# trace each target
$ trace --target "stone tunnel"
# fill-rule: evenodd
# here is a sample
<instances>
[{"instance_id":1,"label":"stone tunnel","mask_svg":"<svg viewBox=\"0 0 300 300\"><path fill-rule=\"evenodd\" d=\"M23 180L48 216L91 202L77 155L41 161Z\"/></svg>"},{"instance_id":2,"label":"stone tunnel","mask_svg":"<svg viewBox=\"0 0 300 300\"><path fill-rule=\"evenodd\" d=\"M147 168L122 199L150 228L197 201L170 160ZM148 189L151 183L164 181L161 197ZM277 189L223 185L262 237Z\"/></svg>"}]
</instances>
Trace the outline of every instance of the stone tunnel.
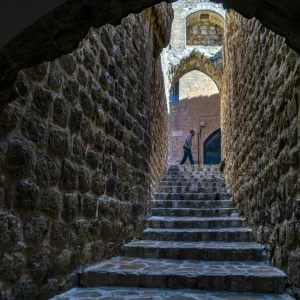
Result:
<instances>
[{"instance_id":1,"label":"stone tunnel","mask_svg":"<svg viewBox=\"0 0 300 300\"><path fill-rule=\"evenodd\" d=\"M286 283L282 291L287 298L273 299L300 299L300 7L297 1L286 1L248 0L243 2L232 0L185 0L160 2L155 0L101 1L69 1L56 1L44 7L36 7L36 15L23 20L2 35L0 57L0 299L49 299L80 285L80 276L86 268L120 255L125 244L141 238L151 215L151 207L164 176L171 176L175 165L179 164L184 139L190 127L196 128L200 143L197 164L204 166L204 142L218 130L222 131L221 164L207 171L223 179L228 188L234 208L245 220L246 224L253 232L253 241L264 246L264 259L286 275ZM17 12L4 8L2 22L13 20Z\"/></svg>"}]
</instances>

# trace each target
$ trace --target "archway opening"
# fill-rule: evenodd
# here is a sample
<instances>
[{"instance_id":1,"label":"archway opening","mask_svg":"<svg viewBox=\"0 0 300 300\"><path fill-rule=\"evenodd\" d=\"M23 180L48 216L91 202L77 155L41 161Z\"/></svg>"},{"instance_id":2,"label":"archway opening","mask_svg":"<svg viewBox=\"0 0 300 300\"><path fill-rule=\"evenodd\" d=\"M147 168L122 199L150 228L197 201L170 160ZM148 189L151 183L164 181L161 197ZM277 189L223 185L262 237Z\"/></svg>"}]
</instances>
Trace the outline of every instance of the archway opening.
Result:
<instances>
[{"instance_id":1,"label":"archway opening","mask_svg":"<svg viewBox=\"0 0 300 300\"><path fill-rule=\"evenodd\" d=\"M186 137L192 129L196 131L192 145L192 151L195 163L200 164L204 164L204 142L210 134L220 127L220 93L218 88L214 81L206 74L196 70L192 70L180 78L173 86L170 99L170 111L169 134L169 164L178 164L183 154L183 145Z\"/></svg>"},{"instance_id":2,"label":"archway opening","mask_svg":"<svg viewBox=\"0 0 300 300\"><path fill-rule=\"evenodd\" d=\"M221 162L221 129L217 129L207 137L208 138L204 141L203 150L203 164L207 165L218 164Z\"/></svg>"}]
</instances>

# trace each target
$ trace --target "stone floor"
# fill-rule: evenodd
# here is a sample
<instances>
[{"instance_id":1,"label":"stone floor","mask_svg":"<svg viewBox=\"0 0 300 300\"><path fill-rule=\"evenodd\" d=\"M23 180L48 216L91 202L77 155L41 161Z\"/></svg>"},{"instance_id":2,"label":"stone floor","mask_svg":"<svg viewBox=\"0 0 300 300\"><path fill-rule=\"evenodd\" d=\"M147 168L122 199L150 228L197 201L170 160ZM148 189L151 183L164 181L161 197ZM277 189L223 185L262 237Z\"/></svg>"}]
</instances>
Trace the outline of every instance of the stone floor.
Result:
<instances>
[{"instance_id":1,"label":"stone floor","mask_svg":"<svg viewBox=\"0 0 300 300\"><path fill-rule=\"evenodd\" d=\"M292 300L293 298L286 294L264 294L242 293L220 292L212 292L182 289L184 290L156 289L143 289L116 287L110 287L106 288L75 288L61 295L55 297L51 300L77 300L81 299L88 300L93 300L97 299L106 300L123 300L132 299L141 300L139 299L148 300L158 300L162 299L167 300L235 300Z\"/></svg>"}]
</instances>

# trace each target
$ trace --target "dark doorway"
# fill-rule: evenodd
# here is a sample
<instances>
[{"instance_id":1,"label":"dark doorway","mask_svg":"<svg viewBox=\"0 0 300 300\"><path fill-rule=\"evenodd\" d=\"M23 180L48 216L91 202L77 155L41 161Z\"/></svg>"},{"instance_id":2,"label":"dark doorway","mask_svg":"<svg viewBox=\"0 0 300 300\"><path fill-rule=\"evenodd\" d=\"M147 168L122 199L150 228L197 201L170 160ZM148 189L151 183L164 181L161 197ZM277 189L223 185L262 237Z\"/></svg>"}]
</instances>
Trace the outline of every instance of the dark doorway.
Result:
<instances>
[{"instance_id":1,"label":"dark doorway","mask_svg":"<svg viewBox=\"0 0 300 300\"><path fill-rule=\"evenodd\" d=\"M218 129L211 134L210 134L204 142L204 164L219 164L221 161L221 131L222 130Z\"/></svg>"}]
</instances>

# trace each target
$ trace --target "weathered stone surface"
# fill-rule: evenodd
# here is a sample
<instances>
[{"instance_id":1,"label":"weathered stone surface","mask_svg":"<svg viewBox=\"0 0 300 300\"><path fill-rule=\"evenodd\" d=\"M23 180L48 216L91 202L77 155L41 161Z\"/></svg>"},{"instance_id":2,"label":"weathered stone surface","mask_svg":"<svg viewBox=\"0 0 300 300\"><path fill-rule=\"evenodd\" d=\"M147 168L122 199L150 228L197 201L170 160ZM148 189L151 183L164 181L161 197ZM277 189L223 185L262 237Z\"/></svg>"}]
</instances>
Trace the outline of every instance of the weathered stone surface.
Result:
<instances>
[{"instance_id":1,"label":"weathered stone surface","mask_svg":"<svg viewBox=\"0 0 300 300\"><path fill-rule=\"evenodd\" d=\"M19 106L13 104L9 104L3 108L1 108L0 113L1 113L0 124L0 131L3 133L1 134L7 133L11 131L16 128L16 127L21 115L21 110Z\"/></svg>"},{"instance_id":2,"label":"weathered stone surface","mask_svg":"<svg viewBox=\"0 0 300 300\"><path fill-rule=\"evenodd\" d=\"M70 221L75 218L79 211L78 194L76 193L72 193L74 194L65 194L64 197L63 202L63 207L62 216L68 221Z\"/></svg>"},{"instance_id":3,"label":"weathered stone surface","mask_svg":"<svg viewBox=\"0 0 300 300\"><path fill-rule=\"evenodd\" d=\"M80 131L82 119L83 114L81 109L76 108L72 108L71 110L70 121L69 127L72 133L78 133Z\"/></svg>"},{"instance_id":4,"label":"weathered stone surface","mask_svg":"<svg viewBox=\"0 0 300 300\"><path fill-rule=\"evenodd\" d=\"M52 62L50 64L50 70L48 78L48 84L54 91L58 91L62 84L63 79L62 74L62 72L59 65L57 63L53 62Z\"/></svg>"},{"instance_id":5,"label":"weathered stone surface","mask_svg":"<svg viewBox=\"0 0 300 300\"><path fill-rule=\"evenodd\" d=\"M48 124L42 120L37 116L36 115L31 113L27 113L23 118L22 125L22 131L24 136L29 140L30 140L38 145L42 146L46 144L47 143L46 138L47 140L48 128Z\"/></svg>"},{"instance_id":6,"label":"weathered stone surface","mask_svg":"<svg viewBox=\"0 0 300 300\"><path fill-rule=\"evenodd\" d=\"M55 257L53 264L52 271L54 274L58 274L62 275L67 274L70 270L71 265L72 251L68 249L64 249L64 250L57 254Z\"/></svg>"},{"instance_id":7,"label":"weathered stone surface","mask_svg":"<svg viewBox=\"0 0 300 300\"><path fill-rule=\"evenodd\" d=\"M41 282L47 276L49 269L51 258L51 252L50 250L46 248L42 248L42 249L37 250L30 258L28 262L28 269L30 276L38 282Z\"/></svg>"},{"instance_id":8,"label":"weathered stone surface","mask_svg":"<svg viewBox=\"0 0 300 300\"><path fill-rule=\"evenodd\" d=\"M230 187L236 207L248 220L255 232L258 240L268 244L272 261L277 265L288 271L289 283L299 289L299 279L295 272L295 260L293 255L297 252L298 244L295 239L297 224L299 227L299 218L295 216L297 197L299 193L299 165L298 160L292 149L298 148L299 142L296 137L296 130L295 125L299 119L299 106L294 112L293 103L294 96L298 93L297 75L299 70L300 57L296 53L285 45L282 37L276 35L265 28L254 19L249 21L233 12L229 12L226 33L226 48L222 92L222 156L225 161L225 171L227 183ZM250 45L246 43L250 38L254 43Z\"/></svg>"},{"instance_id":9,"label":"weathered stone surface","mask_svg":"<svg viewBox=\"0 0 300 300\"><path fill-rule=\"evenodd\" d=\"M94 170L97 169L99 160L99 156L98 152L91 150L89 150L87 151L86 164L91 167L90 168Z\"/></svg>"},{"instance_id":10,"label":"weathered stone surface","mask_svg":"<svg viewBox=\"0 0 300 300\"><path fill-rule=\"evenodd\" d=\"M9 141L9 145L7 153L5 166L15 178L20 178L25 177L31 174L33 170L35 163L34 146L27 142L20 140L12 139Z\"/></svg>"},{"instance_id":11,"label":"weathered stone surface","mask_svg":"<svg viewBox=\"0 0 300 300\"><path fill-rule=\"evenodd\" d=\"M141 201L141 206L148 207L146 189L136 179L137 174L131 163L135 164L130 158L121 173L120 159L123 163L124 147L130 148L131 157L140 156L140 147L131 149L132 126L141 139L142 131L149 135L151 129L145 125L150 119L151 74L153 50L153 31L161 31L160 27L152 24L157 11L149 10L139 16L133 16L120 27L105 26L107 50L101 40L101 29L92 29L89 34L74 53L61 57L57 60L42 64L36 68L21 72L13 88L15 103L8 109L5 124L4 137L0 144L0 164L4 171L6 177L0 189L0 207L18 212L23 223L23 232L20 236L21 241L11 232L13 242L10 247L15 251L21 250L26 262L20 283L13 285L11 296L17 298L37 298L50 299L53 294L64 289L64 280L69 273L80 268L84 264L114 255L124 239L139 235L145 223L141 221L138 225L130 225L131 211L131 201ZM124 202L124 182L128 183L127 196L128 212L123 217L119 200ZM131 129L125 128L127 105L132 122ZM164 3L161 7L163 13L171 14L171 10ZM126 78L127 71L132 73L131 84ZM97 209L98 200L103 202L98 216ZM131 58L130 66L125 63L128 52ZM140 210L135 210L135 220L139 219ZM51 251L51 258L48 262L48 256L44 249ZM149 184L149 177L143 178L143 184ZM107 197L114 197L114 200L102 200ZM162 101L159 94L156 101ZM23 137L32 142L22 141ZM17 150L10 151L13 145ZM62 48L60 43L55 49ZM156 161L155 165L163 163ZM44 216L37 216L39 212ZM109 195L105 195L106 189Z\"/></svg>"},{"instance_id":12,"label":"weathered stone surface","mask_svg":"<svg viewBox=\"0 0 300 300\"><path fill-rule=\"evenodd\" d=\"M48 223L47 219L43 216L39 215L28 218L25 222L23 229L24 241L29 244L33 245L37 245L42 243L46 237L48 232Z\"/></svg>"},{"instance_id":13,"label":"weathered stone surface","mask_svg":"<svg viewBox=\"0 0 300 300\"><path fill-rule=\"evenodd\" d=\"M3 253L0 257L0 277L2 280L9 281L17 281L21 275L23 271L25 265L25 261L24 256L20 253L15 252L17 253Z\"/></svg>"},{"instance_id":14,"label":"weathered stone surface","mask_svg":"<svg viewBox=\"0 0 300 300\"><path fill-rule=\"evenodd\" d=\"M64 55L59 58L59 62L65 71L70 75L72 75L76 68L76 60L74 56L72 55Z\"/></svg>"},{"instance_id":15,"label":"weathered stone surface","mask_svg":"<svg viewBox=\"0 0 300 300\"><path fill-rule=\"evenodd\" d=\"M64 83L63 92L63 96L72 104L76 103L78 99L79 95L79 84L74 80L70 80Z\"/></svg>"},{"instance_id":16,"label":"weathered stone surface","mask_svg":"<svg viewBox=\"0 0 300 300\"><path fill-rule=\"evenodd\" d=\"M59 172L58 167L55 161L50 158L50 157L46 155L42 155L37 158L36 163L36 169L37 183L42 186L46 186L50 185L55 184L58 182L59 178Z\"/></svg>"},{"instance_id":17,"label":"weathered stone surface","mask_svg":"<svg viewBox=\"0 0 300 300\"><path fill-rule=\"evenodd\" d=\"M72 244L79 245L83 245L87 240L89 236L88 233L88 224L86 220L84 219L78 219L73 223L71 232L70 241Z\"/></svg>"},{"instance_id":18,"label":"weathered stone surface","mask_svg":"<svg viewBox=\"0 0 300 300\"><path fill-rule=\"evenodd\" d=\"M53 101L52 93L48 90L39 85L38 84L35 88L34 94L33 98L32 109L38 113L41 117L46 118L48 117L51 110L51 106Z\"/></svg>"},{"instance_id":19,"label":"weathered stone surface","mask_svg":"<svg viewBox=\"0 0 300 300\"><path fill-rule=\"evenodd\" d=\"M67 101L64 98L58 97L55 99L53 113L53 119L54 123L63 128L65 128L66 127L68 123L69 105Z\"/></svg>"},{"instance_id":20,"label":"weathered stone surface","mask_svg":"<svg viewBox=\"0 0 300 300\"><path fill-rule=\"evenodd\" d=\"M74 136L73 143L73 149L72 156L73 158L81 163L85 162L86 156L86 148L83 141L78 136Z\"/></svg>"},{"instance_id":21,"label":"weathered stone surface","mask_svg":"<svg viewBox=\"0 0 300 300\"><path fill-rule=\"evenodd\" d=\"M81 135L84 142L88 144L92 144L94 141L94 130L92 125L89 119L88 119L84 117L82 120L81 131Z\"/></svg>"},{"instance_id":22,"label":"weathered stone surface","mask_svg":"<svg viewBox=\"0 0 300 300\"><path fill-rule=\"evenodd\" d=\"M79 167L78 180L78 188L82 193L89 191L91 187L91 182L92 182L90 170L86 167L82 166L83 167Z\"/></svg>"},{"instance_id":23,"label":"weathered stone surface","mask_svg":"<svg viewBox=\"0 0 300 300\"><path fill-rule=\"evenodd\" d=\"M91 188L93 192L97 195L102 195L104 193L105 189L105 184L102 172L100 171L95 171L92 177L92 186Z\"/></svg>"},{"instance_id":24,"label":"weathered stone surface","mask_svg":"<svg viewBox=\"0 0 300 300\"><path fill-rule=\"evenodd\" d=\"M39 210L43 212L48 216L54 218L56 218L59 214L62 208L62 196L60 192L55 188L48 188L46 189L45 189L41 196L41 199L39 205Z\"/></svg>"},{"instance_id":25,"label":"weathered stone surface","mask_svg":"<svg viewBox=\"0 0 300 300\"><path fill-rule=\"evenodd\" d=\"M65 130L64 130L60 128L54 127L50 129L49 140L49 147L54 153L62 155L66 155L69 154L70 150L70 138L69 133Z\"/></svg>"},{"instance_id":26,"label":"weathered stone surface","mask_svg":"<svg viewBox=\"0 0 300 300\"><path fill-rule=\"evenodd\" d=\"M78 182L78 168L77 164L74 163L66 159L65 159L62 166L62 172L60 185L63 189L70 190L74 190L77 188Z\"/></svg>"},{"instance_id":27,"label":"weathered stone surface","mask_svg":"<svg viewBox=\"0 0 300 300\"><path fill-rule=\"evenodd\" d=\"M40 193L39 189L35 183L31 181L25 180L16 185L15 190L15 207L17 210L26 211L32 211L35 209L39 199Z\"/></svg>"},{"instance_id":28,"label":"weathered stone surface","mask_svg":"<svg viewBox=\"0 0 300 300\"><path fill-rule=\"evenodd\" d=\"M95 195L91 194L84 194L83 197L82 202L83 200L82 209L83 216L89 219L90 219L96 216L97 204L97 198Z\"/></svg>"},{"instance_id":29,"label":"weathered stone surface","mask_svg":"<svg viewBox=\"0 0 300 300\"><path fill-rule=\"evenodd\" d=\"M60 220L56 220L53 224L52 226L51 235L51 245L57 246L62 246L67 244L69 240L69 230L67 225L64 221ZM72 213L68 214L71 215L71 214Z\"/></svg>"},{"instance_id":30,"label":"weathered stone surface","mask_svg":"<svg viewBox=\"0 0 300 300\"><path fill-rule=\"evenodd\" d=\"M20 238L21 228L21 220L15 215L9 212L1 211L0 212L0 249L2 250L6 250L6 251L17 244Z\"/></svg>"}]
</instances>

